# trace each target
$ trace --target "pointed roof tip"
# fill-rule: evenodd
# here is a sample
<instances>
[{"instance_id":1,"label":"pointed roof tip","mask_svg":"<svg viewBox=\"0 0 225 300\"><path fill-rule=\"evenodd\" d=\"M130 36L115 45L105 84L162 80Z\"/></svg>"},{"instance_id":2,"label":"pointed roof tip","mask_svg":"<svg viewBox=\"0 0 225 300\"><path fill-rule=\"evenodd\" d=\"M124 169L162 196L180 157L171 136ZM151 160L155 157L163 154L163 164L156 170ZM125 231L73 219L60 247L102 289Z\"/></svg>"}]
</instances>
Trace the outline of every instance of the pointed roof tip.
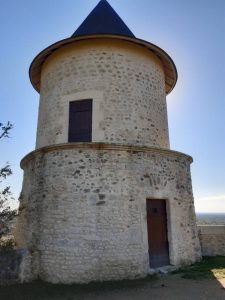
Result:
<instances>
[{"instance_id":1,"label":"pointed roof tip","mask_svg":"<svg viewBox=\"0 0 225 300\"><path fill-rule=\"evenodd\" d=\"M165 84L166 94L168 94L172 91L176 84L178 76L176 66L171 58L164 50L153 44L135 37L134 35L106 0L101 0L71 37L57 42L51 45L38 54L31 63L29 71L30 79L35 91L40 92L41 84L41 77L42 67L44 63L53 52L66 46L72 43L76 43L83 40L89 39L89 40L98 38L99 39L107 37L113 39L121 41L128 41L133 44L141 46L147 49L156 55L160 60L164 69L165 75Z\"/></svg>"},{"instance_id":2,"label":"pointed roof tip","mask_svg":"<svg viewBox=\"0 0 225 300\"><path fill-rule=\"evenodd\" d=\"M128 27L116 12L106 0L101 0L74 33L72 36L73 37L88 35L110 34L115 35L119 35L131 37L135 38L134 34L131 31Z\"/></svg>"}]
</instances>

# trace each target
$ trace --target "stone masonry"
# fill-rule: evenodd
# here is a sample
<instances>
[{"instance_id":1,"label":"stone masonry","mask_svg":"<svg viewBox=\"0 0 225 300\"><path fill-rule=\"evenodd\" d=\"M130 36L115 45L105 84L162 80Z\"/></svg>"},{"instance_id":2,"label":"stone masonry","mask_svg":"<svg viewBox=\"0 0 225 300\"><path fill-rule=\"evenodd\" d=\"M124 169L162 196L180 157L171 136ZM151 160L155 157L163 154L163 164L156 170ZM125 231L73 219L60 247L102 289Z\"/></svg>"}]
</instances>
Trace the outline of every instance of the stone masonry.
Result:
<instances>
[{"instance_id":1,"label":"stone masonry","mask_svg":"<svg viewBox=\"0 0 225 300\"><path fill-rule=\"evenodd\" d=\"M22 210L21 219L25 220L20 227L22 237L25 241L24 247L28 248L33 256L35 268L32 272L38 274L44 280L64 283L133 278L147 275L149 266L148 259L148 249L146 219L146 198L162 198L167 200L168 220L168 231L170 250L170 260L172 265L180 265L192 263L201 255L198 241L193 204L190 171L191 157L175 152L153 148L128 146L95 144L66 144L42 149L29 155L21 162L26 175L24 179L21 203Z\"/></svg>"},{"instance_id":2,"label":"stone masonry","mask_svg":"<svg viewBox=\"0 0 225 300\"><path fill-rule=\"evenodd\" d=\"M164 72L160 61L148 51L128 42L106 39L97 41L81 41L58 50L48 58L42 68L40 105L37 138L37 148L55 144L68 142L68 123L69 101L92 98L94 103L93 124L93 142L103 142L153 146L165 148L169 148L169 143L166 100Z\"/></svg>"},{"instance_id":3,"label":"stone masonry","mask_svg":"<svg viewBox=\"0 0 225 300\"><path fill-rule=\"evenodd\" d=\"M200 225L202 226L198 226L199 231L200 243L201 241L202 254L205 256L225 256L225 226L223 225Z\"/></svg>"},{"instance_id":4,"label":"stone masonry","mask_svg":"<svg viewBox=\"0 0 225 300\"><path fill-rule=\"evenodd\" d=\"M190 170L191 157L181 153L170 150L167 117L166 94L170 92L176 83L176 68L170 57L161 49L154 45L135 38L121 21L106 1L101 0L97 8L98 12L116 19L119 24L116 28L121 28L117 34L110 27L113 22L108 24L109 34L88 34L88 21L79 32L87 31L84 37L74 35L47 48L36 57L31 66L30 75L33 86L40 92L40 100L36 149L22 160L21 166L24 171L24 177L16 239L19 247L27 250L27 254L21 266L20 281L28 281L38 278L55 283L86 283L94 281L129 279L147 276L151 263L149 259L146 199L162 199L166 201L167 223L170 265L180 266L193 263L202 258L195 217ZM69 105L71 101L78 101L91 98L93 102L92 119L92 142L68 143L69 119ZM92 25L94 16L89 17Z\"/></svg>"}]
</instances>

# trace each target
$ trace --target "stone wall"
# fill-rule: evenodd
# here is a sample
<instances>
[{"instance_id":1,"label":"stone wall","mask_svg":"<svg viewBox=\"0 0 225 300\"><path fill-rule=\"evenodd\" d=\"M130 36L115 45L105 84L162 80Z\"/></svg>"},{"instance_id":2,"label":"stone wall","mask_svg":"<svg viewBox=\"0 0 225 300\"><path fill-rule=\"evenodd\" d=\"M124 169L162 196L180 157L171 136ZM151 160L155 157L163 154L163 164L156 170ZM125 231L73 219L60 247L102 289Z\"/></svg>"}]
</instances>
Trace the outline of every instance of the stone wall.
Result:
<instances>
[{"instance_id":1,"label":"stone wall","mask_svg":"<svg viewBox=\"0 0 225 300\"><path fill-rule=\"evenodd\" d=\"M27 263L23 274L37 274L44 280L63 283L96 281L141 277L147 275L149 268L146 209L146 198L165 199L167 203L168 229L170 260L171 264L176 266L192 263L199 259L201 255L195 217L190 174L191 157L177 152L154 148L101 144L67 144L41 149L28 155L22 162L24 173L18 241L22 241L22 246L27 248L30 253L30 267Z\"/></svg>"},{"instance_id":2,"label":"stone wall","mask_svg":"<svg viewBox=\"0 0 225 300\"><path fill-rule=\"evenodd\" d=\"M198 226L201 245L202 251L202 255L207 256L225 256L225 225L201 225L203 226Z\"/></svg>"},{"instance_id":3,"label":"stone wall","mask_svg":"<svg viewBox=\"0 0 225 300\"><path fill-rule=\"evenodd\" d=\"M74 100L93 99L93 142L104 142L139 145L154 146L168 148L169 144L164 70L160 61L157 56L140 46L128 42L104 39L100 41L80 41L74 45L70 45L56 51L48 57L42 68L39 114L36 148L68 142L69 102Z\"/></svg>"}]
</instances>

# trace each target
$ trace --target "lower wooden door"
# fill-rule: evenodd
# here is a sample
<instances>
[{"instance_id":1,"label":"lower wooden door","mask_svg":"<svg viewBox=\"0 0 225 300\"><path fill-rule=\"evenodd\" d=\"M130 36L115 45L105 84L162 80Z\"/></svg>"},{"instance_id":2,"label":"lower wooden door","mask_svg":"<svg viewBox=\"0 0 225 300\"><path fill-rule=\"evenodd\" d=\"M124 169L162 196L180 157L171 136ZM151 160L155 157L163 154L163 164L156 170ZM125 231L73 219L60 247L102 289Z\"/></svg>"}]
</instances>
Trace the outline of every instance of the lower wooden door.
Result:
<instances>
[{"instance_id":1,"label":"lower wooden door","mask_svg":"<svg viewBox=\"0 0 225 300\"><path fill-rule=\"evenodd\" d=\"M169 247L168 242L167 223L166 200L156 199L147 199L147 217L148 235L149 255L150 267L155 268L164 266L169 265Z\"/></svg>"}]
</instances>

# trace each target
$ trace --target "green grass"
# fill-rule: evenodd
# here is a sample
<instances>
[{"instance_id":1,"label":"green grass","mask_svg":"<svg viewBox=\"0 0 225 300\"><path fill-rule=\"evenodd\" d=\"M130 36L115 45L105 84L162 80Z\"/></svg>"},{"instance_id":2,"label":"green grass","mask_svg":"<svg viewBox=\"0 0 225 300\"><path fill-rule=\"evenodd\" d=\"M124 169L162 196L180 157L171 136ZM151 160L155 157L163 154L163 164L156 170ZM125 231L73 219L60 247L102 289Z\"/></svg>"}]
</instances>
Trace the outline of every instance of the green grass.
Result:
<instances>
[{"instance_id":1,"label":"green grass","mask_svg":"<svg viewBox=\"0 0 225 300\"><path fill-rule=\"evenodd\" d=\"M225 256L218 256L214 257L204 257L201 262L195 264L187 267L182 268L172 272L172 274L181 274L182 279L183 278L190 279L220 279L225 279Z\"/></svg>"}]
</instances>

